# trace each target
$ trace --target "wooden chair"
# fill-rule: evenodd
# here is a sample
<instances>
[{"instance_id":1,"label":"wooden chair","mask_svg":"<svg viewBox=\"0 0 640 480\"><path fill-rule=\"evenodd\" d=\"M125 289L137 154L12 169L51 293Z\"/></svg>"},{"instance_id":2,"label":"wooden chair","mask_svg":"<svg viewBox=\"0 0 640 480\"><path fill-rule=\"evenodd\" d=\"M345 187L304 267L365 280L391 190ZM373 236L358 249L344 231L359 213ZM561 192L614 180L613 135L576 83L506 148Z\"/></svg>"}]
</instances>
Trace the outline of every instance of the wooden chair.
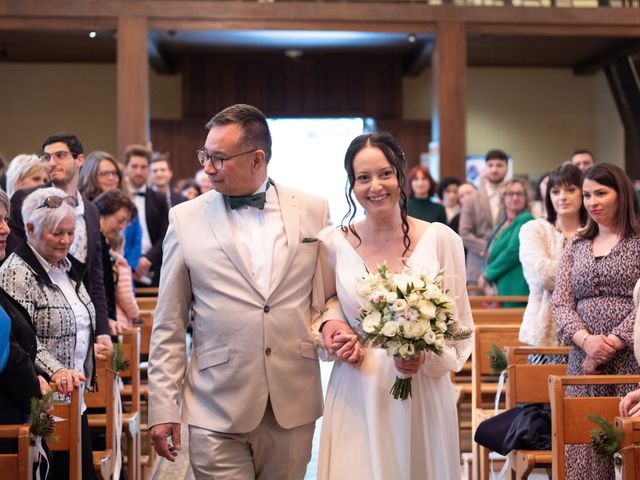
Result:
<instances>
[{"instance_id":1,"label":"wooden chair","mask_svg":"<svg viewBox=\"0 0 640 480\"><path fill-rule=\"evenodd\" d=\"M93 462L97 478L110 479L113 475L117 453L116 448L116 394L114 386L115 375L112 364L112 357L109 353L106 360L96 360L96 375L99 389L92 392L85 392L85 402L88 408L105 409L105 415L88 414L89 427L93 429L104 429L105 435L105 450L99 451L93 450Z\"/></svg>"},{"instance_id":2,"label":"wooden chair","mask_svg":"<svg viewBox=\"0 0 640 480\"><path fill-rule=\"evenodd\" d=\"M475 325L474 344L472 354L472 400L471 404L472 412L472 439L480 422L494 415L493 400L491 408L486 408L482 398L490 394L492 401L497 391L499 377L492 373L488 355L494 343L501 351L506 345L513 346L521 345L518 338L520 326L516 324L506 325ZM473 441L472 445L474 478L487 479L489 475L489 455L487 450Z\"/></svg>"},{"instance_id":3,"label":"wooden chair","mask_svg":"<svg viewBox=\"0 0 640 480\"><path fill-rule=\"evenodd\" d=\"M622 448L616 460L620 463L619 467L621 480L635 480L640 478L640 417L616 417L615 422L616 427L620 429L624 432L624 438Z\"/></svg>"},{"instance_id":4,"label":"wooden chair","mask_svg":"<svg viewBox=\"0 0 640 480\"><path fill-rule=\"evenodd\" d=\"M128 479L133 480L141 480L140 457L141 453L140 446L141 411L140 396L140 328L126 329L122 336L122 341L121 348L124 359L129 362L129 369L119 373L122 380L129 379L130 383L124 385L120 392L122 397L130 398L131 404L129 411L123 414L124 431L127 437L127 469Z\"/></svg>"},{"instance_id":5,"label":"wooden chair","mask_svg":"<svg viewBox=\"0 0 640 480\"><path fill-rule=\"evenodd\" d=\"M81 451L81 412L83 393L82 389L76 389L72 393L67 401L61 402L55 402L53 406L53 415L62 419L62 421L56 422L54 434L56 441L51 440L47 443L51 451L69 451L69 480L81 480L82 476ZM52 383L51 388L55 390L56 386Z\"/></svg>"},{"instance_id":6,"label":"wooden chair","mask_svg":"<svg viewBox=\"0 0 640 480\"><path fill-rule=\"evenodd\" d=\"M555 355L568 355L569 347L515 347L507 346L505 350L508 365L507 382L506 409L513 408L522 403L549 403L548 380L548 375L566 375L568 366L563 364L528 365L528 355L538 354ZM511 467L517 480L528 478L529 475L534 468L551 468L552 450L515 450L509 453Z\"/></svg>"},{"instance_id":7,"label":"wooden chair","mask_svg":"<svg viewBox=\"0 0 640 480\"><path fill-rule=\"evenodd\" d=\"M586 417L591 414L600 415L612 423L619 412L620 397L565 397L565 388L570 385L613 385L636 384L640 383L640 375L602 375L562 376L550 375L549 380L549 393L552 412L552 450L553 480L565 480L565 445L571 445L590 444L590 431L597 427Z\"/></svg>"},{"instance_id":8,"label":"wooden chair","mask_svg":"<svg viewBox=\"0 0 640 480\"><path fill-rule=\"evenodd\" d=\"M136 296L143 297L158 297L159 289L158 287L136 287L135 292Z\"/></svg>"},{"instance_id":9,"label":"wooden chair","mask_svg":"<svg viewBox=\"0 0 640 480\"><path fill-rule=\"evenodd\" d=\"M145 358L149 355L154 311L153 309L141 309L140 314L139 323L135 326L140 328L141 333L140 342L140 352L141 356Z\"/></svg>"},{"instance_id":10,"label":"wooden chair","mask_svg":"<svg viewBox=\"0 0 640 480\"><path fill-rule=\"evenodd\" d=\"M33 467L30 456L30 424L22 424L20 425L0 425L0 439L16 439L18 444L18 451L14 454L0 454L0 477L4 480L31 480L33 473Z\"/></svg>"},{"instance_id":11,"label":"wooden chair","mask_svg":"<svg viewBox=\"0 0 640 480\"><path fill-rule=\"evenodd\" d=\"M504 308L500 305L505 302L520 303L528 303L528 296L503 296L493 295L489 296L485 295L480 296L470 296L469 299L470 305L472 309L479 308L491 308L489 309ZM493 306L486 307L488 305L497 305Z\"/></svg>"},{"instance_id":12,"label":"wooden chair","mask_svg":"<svg viewBox=\"0 0 640 480\"><path fill-rule=\"evenodd\" d=\"M482 325L521 324L525 308L502 308L498 309L486 308L472 308L472 315L475 326Z\"/></svg>"},{"instance_id":13,"label":"wooden chair","mask_svg":"<svg viewBox=\"0 0 640 480\"><path fill-rule=\"evenodd\" d=\"M157 304L157 297L136 297L136 303L137 303L140 310L154 310Z\"/></svg>"}]
</instances>

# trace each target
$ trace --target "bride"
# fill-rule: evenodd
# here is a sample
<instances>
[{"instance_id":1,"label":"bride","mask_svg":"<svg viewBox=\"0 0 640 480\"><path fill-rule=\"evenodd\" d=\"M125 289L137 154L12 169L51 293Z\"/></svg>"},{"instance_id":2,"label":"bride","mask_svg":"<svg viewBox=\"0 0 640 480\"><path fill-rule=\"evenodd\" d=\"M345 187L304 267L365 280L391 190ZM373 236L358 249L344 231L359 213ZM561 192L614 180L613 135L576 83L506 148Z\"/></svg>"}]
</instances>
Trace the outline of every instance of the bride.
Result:
<instances>
[{"instance_id":1,"label":"bride","mask_svg":"<svg viewBox=\"0 0 640 480\"><path fill-rule=\"evenodd\" d=\"M360 306L356 290L358 279L386 260L390 272L395 273L408 269L433 274L444 268L442 286L455 301L456 316L463 326L473 327L467 294L464 255L461 239L448 227L439 223L429 223L407 216L407 199L402 187L405 182L405 157L394 138L386 133L360 135L353 140L344 157L349 183L347 196L351 206L348 225L337 229L330 227L321 232L321 260L332 267L336 274L324 279L327 296L337 295L341 308L331 308L326 311L319 326L326 350L336 358L329 383L321 432L318 480L360 479L364 480L415 479L443 480L460 478L460 462L455 394L449 373L460 369L470 355L472 339L464 340L447 345L441 357L428 351L412 361L390 358L383 349L363 346L358 339L357 332L362 332L358 319ZM389 392L398 372L412 375L413 396L405 401L395 400ZM364 221L353 223L356 207L352 196L367 211Z\"/></svg>"}]
</instances>

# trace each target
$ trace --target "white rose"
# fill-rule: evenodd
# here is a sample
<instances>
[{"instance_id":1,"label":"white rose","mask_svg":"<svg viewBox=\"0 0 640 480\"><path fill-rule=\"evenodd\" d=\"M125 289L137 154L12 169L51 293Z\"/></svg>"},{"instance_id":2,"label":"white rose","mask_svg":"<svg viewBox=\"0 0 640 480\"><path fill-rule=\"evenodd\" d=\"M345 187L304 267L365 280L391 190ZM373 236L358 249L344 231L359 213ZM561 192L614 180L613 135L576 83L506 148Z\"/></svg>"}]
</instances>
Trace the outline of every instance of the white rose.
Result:
<instances>
[{"instance_id":1,"label":"white rose","mask_svg":"<svg viewBox=\"0 0 640 480\"><path fill-rule=\"evenodd\" d=\"M387 292L386 297L386 302L390 303L394 303L397 299L397 293L394 291L390 292Z\"/></svg>"},{"instance_id":2,"label":"white rose","mask_svg":"<svg viewBox=\"0 0 640 480\"><path fill-rule=\"evenodd\" d=\"M439 298L442 294L442 293L438 287L434 284L430 283L430 284L426 285L425 294L430 298Z\"/></svg>"},{"instance_id":3,"label":"white rose","mask_svg":"<svg viewBox=\"0 0 640 480\"><path fill-rule=\"evenodd\" d=\"M423 280L418 276L414 276L413 278L412 276L411 282L413 286L414 289L421 289L425 287L425 284Z\"/></svg>"},{"instance_id":4,"label":"white rose","mask_svg":"<svg viewBox=\"0 0 640 480\"><path fill-rule=\"evenodd\" d=\"M375 333L375 328L379 325L381 318L381 314L377 311L373 311L366 316L363 320L362 324L364 332L371 333Z\"/></svg>"},{"instance_id":5,"label":"white rose","mask_svg":"<svg viewBox=\"0 0 640 480\"><path fill-rule=\"evenodd\" d=\"M385 336L390 337L392 337L396 335L398 331L399 327L397 322L395 321L388 321L383 325L382 332Z\"/></svg>"},{"instance_id":6,"label":"white rose","mask_svg":"<svg viewBox=\"0 0 640 480\"><path fill-rule=\"evenodd\" d=\"M444 336L442 335L436 335L435 346L439 348L440 348L443 346L444 342Z\"/></svg>"},{"instance_id":7,"label":"white rose","mask_svg":"<svg viewBox=\"0 0 640 480\"><path fill-rule=\"evenodd\" d=\"M419 308L421 315L426 318L430 319L435 317L436 313L436 308L434 304L429 301L424 300L420 303Z\"/></svg>"},{"instance_id":8,"label":"white rose","mask_svg":"<svg viewBox=\"0 0 640 480\"><path fill-rule=\"evenodd\" d=\"M404 313L408 308L408 306L406 300L402 299L396 299L393 303L393 308L396 312L400 313Z\"/></svg>"},{"instance_id":9,"label":"white rose","mask_svg":"<svg viewBox=\"0 0 640 480\"><path fill-rule=\"evenodd\" d=\"M420 326L417 322L410 322L405 325L404 330L404 336L407 338L416 338L416 339L420 337L422 332L421 333L422 328Z\"/></svg>"},{"instance_id":10,"label":"white rose","mask_svg":"<svg viewBox=\"0 0 640 480\"><path fill-rule=\"evenodd\" d=\"M447 328L447 326L446 322L441 321L437 321L436 324L436 328L437 328L439 332L443 333L446 332Z\"/></svg>"},{"instance_id":11,"label":"white rose","mask_svg":"<svg viewBox=\"0 0 640 480\"><path fill-rule=\"evenodd\" d=\"M431 345L435 343L436 339L436 335L432 330L428 330L424 335L423 338L428 345Z\"/></svg>"},{"instance_id":12,"label":"white rose","mask_svg":"<svg viewBox=\"0 0 640 480\"><path fill-rule=\"evenodd\" d=\"M408 304L412 306L414 305L418 305L421 300L421 295L418 293L414 291L406 298Z\"/></svg>"},{"instance_id":13,"label":"white rose","mask_svg":"<svg viewBox=\"0 0 640 480\"><path fill-rule=\"evenodd\" d=\"M398 350L398 354L401 358L406 359L412 358L415 353L415 349L413 345L414 344L408 343L407 344L403 344Z\"/></svg>"}]
</instances>

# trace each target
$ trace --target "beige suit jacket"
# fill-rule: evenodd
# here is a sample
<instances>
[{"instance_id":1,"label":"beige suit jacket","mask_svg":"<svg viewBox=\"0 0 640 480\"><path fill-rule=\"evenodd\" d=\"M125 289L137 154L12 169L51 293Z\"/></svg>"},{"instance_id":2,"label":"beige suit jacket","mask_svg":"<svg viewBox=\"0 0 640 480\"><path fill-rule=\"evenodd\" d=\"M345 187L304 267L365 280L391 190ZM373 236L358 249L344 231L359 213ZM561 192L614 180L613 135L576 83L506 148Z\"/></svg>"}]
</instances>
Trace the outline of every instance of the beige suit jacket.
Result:
<instances>
[{"instance_id":1,"label":"beige suit jacket","mask_svg":"<svg viewBox=\"0 0 640 480\"><path fill-rule=\"evenodd\" d=\"M311 323L321 315L325 300L318 251L317 233L329 223L329 209L326 200L281 186L276 186L288 247L276 257L284 264L273 267L281 274L272 281L271 290L266 296L259 291L251 272L234 243L223 195L213 191L171 209L169 227L163 245L164 255L158 303L154 317L149 364L149 426L169 422L180 422L220 432L245 433L255 429L261 421L269 398L278 424L287 429L315 421L322 413L322 395L318 360L311 333ZM185 344L185 333L192 306L194 311L192 358L188 366Z\"/></svg>"}]
</instances>

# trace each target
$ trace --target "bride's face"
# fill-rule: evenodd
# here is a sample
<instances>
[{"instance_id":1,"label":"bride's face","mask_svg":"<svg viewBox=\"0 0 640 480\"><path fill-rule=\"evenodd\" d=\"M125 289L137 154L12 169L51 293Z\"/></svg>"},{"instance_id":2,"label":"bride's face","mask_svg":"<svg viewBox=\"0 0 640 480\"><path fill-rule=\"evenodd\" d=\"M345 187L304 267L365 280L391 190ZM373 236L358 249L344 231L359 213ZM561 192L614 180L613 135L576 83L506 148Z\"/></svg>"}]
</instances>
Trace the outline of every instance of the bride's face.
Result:
<instances>
[{"instance_id":1,"label":"bride's face","mask_svg":"<svg viewBox=\"0 0 640 480\"><path fill-rule=\"evenodd\" d=\"M379 148L368 146L359 151L354 158L353 164L355 181L353 188L353 192L358 202L366 211L368 215L387 215L394 209L398 208L398 203L400 191L396 175L396 171Z\"/></svg>"}]
</instances>

